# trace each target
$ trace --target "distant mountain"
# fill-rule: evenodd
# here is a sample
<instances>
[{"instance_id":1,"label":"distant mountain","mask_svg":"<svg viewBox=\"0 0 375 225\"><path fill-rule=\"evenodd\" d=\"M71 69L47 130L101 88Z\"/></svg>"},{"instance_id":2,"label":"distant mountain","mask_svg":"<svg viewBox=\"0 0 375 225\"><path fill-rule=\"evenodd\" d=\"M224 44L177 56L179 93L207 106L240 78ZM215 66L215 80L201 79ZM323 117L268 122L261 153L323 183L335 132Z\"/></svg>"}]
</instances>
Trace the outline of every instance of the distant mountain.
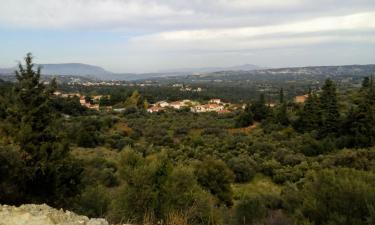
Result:
<instances>
[{"instance_id":1,"label":"distant mountain","mask_svg":"<svg viewBox=\"0 0 375 225\"><path fill-rule=\"evenodd\" d=\"M16 69L15 67L13 68L0 68L0 75L8 75L13 73Z\"/></svg>"},{"instance_id":2,"label":"distant mountain","mask_svg":"<svg viewBox=\"0 0 375 225\"><path fill-rule=\"evenodd\" d=\"M177 69L163 70L159 71L159 73L176 74L174 75L183 74L204 73L208 73L224 71L249 71L256 70L265 69L265 67L261 67L256 65L249 64L245 64L243 65L228 67L213 67L193 68L181 68Z\"/></svg>"},{"instance_id":3,"label":"distant mountain","mask_svg":"<svg viewBox=\"0 0 375 225\"><path fill-rule=\"evenodd\" d=\"M254 81L255 80L261 82L272 80L285 80L285 79L297 81L298 80L309 80L307 79L324 80L327 78L331 78L335 79L337 77L358 78L375 74L375 64L371 64L367 65L353 65L331 66L320 66L300 67L265 69L244 71L242 70L231 70L207 73L192 74L184 76L173 76L156 78L154 79L163 82L197 82L220 81L241 82L250 80Z\"/></svg>"},{"instance_id":4,"label":"distant mountain","mask_svg":"<svg viewBox=\"0 0 375 225\"><path fill-rule=\"evenodd\" d=\"M61 64L39 64L35 66L42 66L42 75L71 76L76 76L87 77L92 79L107 80L130 80L145 79L153 77L160 77L165 76L165 74L157 73L147 73L143 74L129 73L114 73L106 70L100 67L86 64L78 63L63 63ZM16 66L12 68L0 68L0 75L12 75L17 68Z\"/></svg>"},{"instance_id":5,"label":"distant mountain","mask_svg":"<svg viewBox=\"0 0 375 225\"><path fill-rule=\"evenodd\" d=\"M99 76L110 75L114 73L107 71L104 69L100 67L86 64L76 63L64 63L62 64L40 64L35 66L41 66L42 68L42 74L45 75L69 75L78 76L76 75L83 76ZM0 69L0 74L12 74L17 68L18 67L15 67L11 68Z\"/></svg>"},{"instance_id":6,"label":"distant mountain","mask_svg":"<svg viewBox=\"0 0 375 225\"><path fill-rule=\"evenodd\" d=\"M42 74L47 75L73 75L78 76L76 75L87 76L99 76L110 75L114 73L107 71L99 66L95 66L86 64L76 63L65 63L63 64L41 64L42 70Z\"/></svg>"},{"instance_id":7,"label":"distant mountain","mask_svg":"<svg viewBox=\"0 0 375 225\"><path fill-rule=\"evenodd\" d=\"M328 75L332 76L339 75L368 75L375 74L375 64L364 65L325 66L298 67L284 68L277 68L271 69L248 64L230 67L217 67L195 68L190 68L171 70L162 71L155 73L114 73L106 70L98 66L78 63L65 63L63 64L40 64L42 67L42 74L45 75L77 76L86 77L93 79L106 80L139 80L174 77L179 77L192 75L206 77L239 76L244 77L254 75L315 75ZM10 68L0 69L0 75L12 75L17 68Z\"/></svg>"},{"instance_id":8,"label":"distant mountain","mask_svg":"<svg viewBox=\"0 0 375 225\"><path fill-rule=\"evenodd\" d=\"M269 69L257 71L257 73L270 74L292 74L299 75L297 74L310 75L333 75L331 76L340 75L370 75L375 73L375 64L370 64L366 65L351 65L329 66L319 66L301 67L281 68Z\"/></svg>"}]
</instances>

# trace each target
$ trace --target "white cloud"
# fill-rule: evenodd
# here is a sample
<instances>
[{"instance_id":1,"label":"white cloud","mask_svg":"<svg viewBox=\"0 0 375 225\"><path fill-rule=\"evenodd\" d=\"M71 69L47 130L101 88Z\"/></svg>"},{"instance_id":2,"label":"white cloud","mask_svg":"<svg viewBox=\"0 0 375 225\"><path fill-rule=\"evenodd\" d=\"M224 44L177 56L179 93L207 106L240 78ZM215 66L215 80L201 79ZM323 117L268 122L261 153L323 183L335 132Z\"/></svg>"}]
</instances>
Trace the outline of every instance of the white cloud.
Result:
<instances>
[{"instance_id":1,"label":"white cloud","mask_svg":"<svg viewBox=\"0 0 375 225\"><path fill-rule=\"evenodd\" d=\"M158 50L160 51L197 50L214 51L218 50L222 51L261 48L272 48L294 46L306 45L327 42L341 41L350 42L375 42L375 36L366 37L368 36L359 35L365 31L375 31L375 24L367 21L375 21L375 12L370 12L337 17L326 17L294 23L268 26L215 29L185 30L168 32L164 32L132 38L128 44L139 51L141 49L154 51ZM346 32L344 36L341 32Z\"/></svg>"},{"instance_id":2,"label":"white cloud","mask_svg":"<svg viewBox=\"0 0 375 225\"><path fill-rule=\"evenodd\" d=\"M160 5L152 2L146 3L133 0L130 1L110 0L24 0L2 0L0 11L0 23L4 26L11 26L43 28L95 27L110 26L120 26L124 24L135 23L139 23L157 18L172 17L176 17L180 15L188 15L190 12L186 10L177 11L170 8L166 5Z\"/></svg>"},{"instance_id":3,"label":"white cloud","mask_svg":"<svg viewBox=\"0 0 375 225\"><path fill-rule=\"evenodd\" d=\"M31 43L36 52L45 52L45 59L49 60L55 57L54 61L75 59L104 61L113 68L120 70L127 62L127 68L142 70L150 64L156 69L160 64L166 67L180 65L187 67L190 61L203 66L217 66L216 62L226 63L230 54L231 63L239 62L244 63L247 59L267 66L267 57L274 59L285 53L282 60L292 62L304 59L300 56L308 54L299 52L288 55L293 48L309 49L314 48L316 61L329 58L340 60L343 55L351 55L346 50L358 50L352 59L356 59L360 62L362 51L364 61L369 62L375 45L375 0L370 0L0 0L0 32L8 32L17 35L17 31L32 31L34 39L30 40L16 39L21 42L16 53L13 46L7 46L7 39L0 44L0 49L7 49L6 55L17 54L22 55ZM57 39L55 45L53 39L48 46L44 42L52 32L52 37L61 33L54 31L62 31L68 38ZM255 56L249 56L252 51L257 51L257 55L262 54L263 63ZM86 36L92 35L103 35L99 37ZM85 37L91 41L84 42Z\"/></svg>"},{"instance_id":4,"label":"white cloud","mask_svg":"<svg viewBox=\"0 0 375 225\"><path fill-rule=\"evenodd\" d=\"M261 0L159 0L1 0L0 15L0 26L45 29L89 28L112 29L127 29L158 30L183 28L215 28L267 24L272 24L289 21L317 17L323 14L348 14L368 10L375 9L375 3L371 0Z\"/></svg>"}]
</instances>

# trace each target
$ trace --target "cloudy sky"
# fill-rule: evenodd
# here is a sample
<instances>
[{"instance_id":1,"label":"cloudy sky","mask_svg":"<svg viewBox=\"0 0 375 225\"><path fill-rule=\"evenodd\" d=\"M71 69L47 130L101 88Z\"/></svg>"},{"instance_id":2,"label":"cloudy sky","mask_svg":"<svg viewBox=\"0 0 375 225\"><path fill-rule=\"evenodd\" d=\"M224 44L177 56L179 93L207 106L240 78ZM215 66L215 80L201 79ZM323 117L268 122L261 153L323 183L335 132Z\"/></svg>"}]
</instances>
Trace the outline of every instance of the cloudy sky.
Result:
<instances>
[{"instance_id":1,"label":"cloudy sky","mask_svg":"<svg viewBox=\"0 0 375 225\"><path fill-rule=\"evenodd\" d=\"M320 65L363 64L375 63L375 0L370 0L1 0L0 13L0 67L11 67L28 52L33 52L38 63L53 63L76 62L98 65L115 72L150 72L177 68L196 67L229 66L251 64L274 67Z\"/></svg>"}]
</instances>

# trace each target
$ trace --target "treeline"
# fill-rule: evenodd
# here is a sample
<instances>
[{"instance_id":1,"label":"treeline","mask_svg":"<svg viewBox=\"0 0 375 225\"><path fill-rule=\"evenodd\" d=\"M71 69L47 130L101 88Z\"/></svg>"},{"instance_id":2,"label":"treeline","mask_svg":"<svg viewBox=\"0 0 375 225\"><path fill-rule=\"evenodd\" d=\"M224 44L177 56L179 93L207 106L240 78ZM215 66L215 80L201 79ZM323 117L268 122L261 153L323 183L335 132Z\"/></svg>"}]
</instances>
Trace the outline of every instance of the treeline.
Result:
<instances>
[{"instance_id":1,"label":"treeline","mask_svg":"<svg viewBox=\"0 0 375 225\"><path fill-rule=\"evenodd\" d=\"M251 125L254 121L262 122L266 129L274 128L278 125L283 126L290 126L300 133L309 133L315 138L324 142L329 143L338 148L354 148L369 147L375 145L375 85L372 77L365 77L361 89L353 93L345 103L340 104L335 83L328 78L320 91L309 91L306 102L301 106L284 100L283 88L280 91L279 103L276 107L272 108L267 105L264 95L261 95L259 100L248 104L245 110L237 119L237 126L240 127ZM309 154L316 155L324 153L318 150ZM344 109L341 105L345 105Z\"/></svg>"}]
</instances>

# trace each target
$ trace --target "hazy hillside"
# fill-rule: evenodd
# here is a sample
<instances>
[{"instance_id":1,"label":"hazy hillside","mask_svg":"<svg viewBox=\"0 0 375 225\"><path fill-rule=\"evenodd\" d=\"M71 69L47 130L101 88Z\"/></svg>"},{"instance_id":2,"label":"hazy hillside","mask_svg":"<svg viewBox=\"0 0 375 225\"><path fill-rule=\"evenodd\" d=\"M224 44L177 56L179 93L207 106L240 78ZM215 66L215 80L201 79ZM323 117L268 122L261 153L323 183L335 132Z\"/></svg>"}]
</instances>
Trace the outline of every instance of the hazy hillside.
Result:
<instances>
[{"instance_id":1,"label":"hazy hillside","mask_svg":"<svg viewBox=\"0 0 375 225\"><path fill-rule=\"evenodd\" d=\"M65 63L63 64L39 64L42 68L42 74L47 75L80 75L85 76L83 75L97 76L108 75L112 74L112 73L100 67L86 64L76 63ZM0 68L0 74L9 74L14 72L17 68L18 67L13 67L11 68Z\"/></svg>"},{"instance_id":2,"label":"hazy hillside","mask_svg":"<svg viewBox=\"0 0 375 225\"><path fill-rule=\"evenodd\" d=\"M161 70L160 73L186 73L208 73L222 71L247 71L264 69L266 68L255 65L249 64L245 64L243 65L227 67L213 67L193 68L184 68L165 70Z\"/></svg>"},{"instance_id":3,"label":"hazy hillside","mask_svg":"<svg viewBox=\"0 0 375 225\"><path fill-rule=\"evenodd\" d=\"M63 64L40 64L42 67L42 75L62 75L81 76L104 80L132 80L155 79L162 78L166 79L173 78L188 78L192 76L196 79L211 79L221 78L238 80L245 79L250 76L267 75L302 75L321 76L354 75L361 75L365 74L370 75L375 73L375 64L365 65L354 65L332 66L320 66L285 68L265 69L255 65L248 64L239 66L227 67L217 67L197 68L195 69L189 68L173 70L155 73L113 73L102 68L102 67L78 63L67 63ZM11 75L16 69L16 67L12 68L0 68L0 75Z\"/></svg>"},{"instance_id":4,"label":"hazy hillside","mask_svg":"<svg viewBox=\"0 0 375 225\"><path fill-rule=\"evenodd\" d=\"M112 73L100 67L91 65L76 63L68 63L64 64L42 64L42 73L44 74L57 75L88 75L93 76L104 75L108 75L112 74Z\"/></svg>"}]
</instances>

